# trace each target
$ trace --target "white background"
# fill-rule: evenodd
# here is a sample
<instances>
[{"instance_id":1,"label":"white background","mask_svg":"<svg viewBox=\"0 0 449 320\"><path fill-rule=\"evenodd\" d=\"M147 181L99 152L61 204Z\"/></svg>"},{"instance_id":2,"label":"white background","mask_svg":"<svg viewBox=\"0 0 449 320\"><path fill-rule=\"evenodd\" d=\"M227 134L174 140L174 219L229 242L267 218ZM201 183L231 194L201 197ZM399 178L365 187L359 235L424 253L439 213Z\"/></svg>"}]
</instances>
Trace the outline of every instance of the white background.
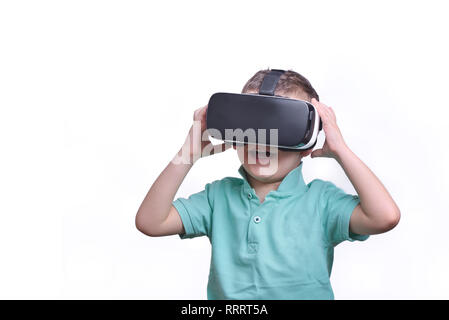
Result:
<instances>
[{"instance_id":1,"label":"white background","mask_svg":"<svg viewBox=\"0 0 449 320\"><path fill-rule=\"evenodd\" d=\"M177 236L150 238L138 232L134 224L135 214L149 187L182 144L190 126L194 110L207 104L210 95L217 91L240 92L246 81L258 70L267 68L292 69L306 76L318 92L322 102L333 107L346 142L383 182L403 212L400 224L390 233L374 236L364 243L343 243L336 248L332 281L336 299L449 299L448 182L449 177L447 141L448 77L447 11L443 1L370 2L352 1L260 1L1 1L0 10L0 298L70 298L205 299L211 246L206 237L182 241ZM177 195L184 197L203 189L206 183L227 176L238 176L238 157L233 149L222 154L200 160L189 173ZM305 182L318 178L332 181L349 193L355 191L342 170L333 159L304 159Z\"/></svg>"}]
</instances>

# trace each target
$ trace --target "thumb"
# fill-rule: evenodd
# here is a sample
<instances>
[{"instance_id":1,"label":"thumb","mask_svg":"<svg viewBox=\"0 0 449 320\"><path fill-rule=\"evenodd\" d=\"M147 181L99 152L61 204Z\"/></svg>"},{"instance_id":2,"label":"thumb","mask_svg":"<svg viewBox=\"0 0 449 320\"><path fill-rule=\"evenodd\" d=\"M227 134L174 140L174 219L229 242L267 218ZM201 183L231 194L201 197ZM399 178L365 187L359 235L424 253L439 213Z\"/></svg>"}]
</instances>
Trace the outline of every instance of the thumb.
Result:
<instances>
[{"instance_id":1,"label":"thumb","mask_svg":"<svg viewBox=\"0 0 449 320\"><path fill-rule=\"evenodd\" d=\"M311 154L311 158L320 157L324 156L323 155L323 149L316 149L318 150L314 150Z\"/></svg>"},{"instance_id":2,"label":"thumb","mask_svg":"<svg viewBox=\"0 0 449 320\"><path fill-rule=\"evenodd\" d=\"M211 154L215 154L223 152L227 150L232 147L232 144L226 143L220 143L222 144L214 145L212 147Z\"/></svg>"}]
</instances>

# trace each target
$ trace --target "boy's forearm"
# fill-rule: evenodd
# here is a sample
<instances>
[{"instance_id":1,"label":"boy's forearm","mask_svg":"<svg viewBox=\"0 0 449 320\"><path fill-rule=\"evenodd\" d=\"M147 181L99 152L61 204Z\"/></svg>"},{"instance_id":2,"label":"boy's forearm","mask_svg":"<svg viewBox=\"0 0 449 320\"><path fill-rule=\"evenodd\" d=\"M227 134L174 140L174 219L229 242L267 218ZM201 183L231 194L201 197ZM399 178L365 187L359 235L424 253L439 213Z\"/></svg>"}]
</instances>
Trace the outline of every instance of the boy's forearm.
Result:
<instances>
[{"instance_id":1,"label":"boy's forearm","mask_svg":"<svg viewBox=\"0 0 449 320\"><path fill-rule=\"evenodd\" d=\"M181 184L193 165L187 161L177 161L174 159L168 164L155 181L148 192L139 209L136 217L136 221L140 220L144 225L157 225L163 222L167 217L174 198ZM181 151L174 157L179 159L181 155Z\"/></svg>"},{"instance_id":2,"label":"boy's forearm","mask_svg":"<svg viewBox=\"0 0 449 320\"><path fill-rule=\"evenodd\" d=\"M360 199L360 205L367 217L374 220L378 219L381 220L387 215L393 215L399 212L397 205L381 182L369 168L346 146L338 152L336 159L342 167L358 194Z\"/></svg>"}]
</instances>

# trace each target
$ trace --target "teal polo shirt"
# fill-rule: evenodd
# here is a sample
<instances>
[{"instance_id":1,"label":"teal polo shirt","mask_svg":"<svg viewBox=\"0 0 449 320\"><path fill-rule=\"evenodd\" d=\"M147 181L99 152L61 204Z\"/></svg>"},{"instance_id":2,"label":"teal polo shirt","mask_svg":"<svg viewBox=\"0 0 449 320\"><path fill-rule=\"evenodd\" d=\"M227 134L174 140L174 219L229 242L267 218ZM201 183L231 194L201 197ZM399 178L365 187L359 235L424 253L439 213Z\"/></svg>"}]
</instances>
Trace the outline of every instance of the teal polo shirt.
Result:
<instances>
[{"instance_id":1,"label":"teal polo shirt","mask_svg":"<svg viewBox=\"0 0 449 320\"><path fill-rule=\"evenodd\" d=\"M238 170L242 178L228 177L206 184L205 189L186 198L179 198L172 202L181 217L186 233L178 235L183 239L205 236L209 238L212 247L210 269L207 288L207 298L212 299L334 299L330 278L333 261L334 247L342 241L366 240L369 236L353 234L349 230L349 222L353 210L359 202L358 196L348 194L331 182L316 179L306 185L302 178L302 161L299 166L288 173L276 190L268 193L262 204L248 181L242 165Z\"/></svg>"}]
</instances>

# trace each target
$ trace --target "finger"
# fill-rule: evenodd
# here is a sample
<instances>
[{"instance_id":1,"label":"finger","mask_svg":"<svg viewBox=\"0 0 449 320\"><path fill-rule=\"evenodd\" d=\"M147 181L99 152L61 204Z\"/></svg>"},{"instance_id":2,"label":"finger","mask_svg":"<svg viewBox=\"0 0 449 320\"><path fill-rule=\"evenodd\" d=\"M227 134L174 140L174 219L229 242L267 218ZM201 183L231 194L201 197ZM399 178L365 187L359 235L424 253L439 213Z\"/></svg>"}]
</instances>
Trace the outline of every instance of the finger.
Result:
<instances>
[{"instance_id":1,"label":"finger","mask_svg":"<svg viewBox=\"0 0 449 320\"><path fill-rule=\"evenodd\" d=\"M314 98L312 100L312 104L314 105L318 112L320 116L320 117L324 117L325 115L325 111L326 111L324 107L323 108L323 104L318 101Z\"/></svg>"},{"instance_id":2,"label":"finger","mask_svg":"<svg viewBox=\"0 0 449 320\"><path fill-rule=\"evenodd\" d=\"M197 120L198 119L198 115L202 108L199 108L195 110L193 116L193 120Z\"/></svg>"},{"instance_id":3,"label":"finger","mask_svg":"<svg viewBox=\"0 0 449 320\"><path fill-rule=\"evenodd\" d=\"M201 120L205 120L206 118L207 109L207 105L201 109L199 113L199 116Z\"/></svg>"},{"instance_id":4,"label":"finger","mask_svg":"<svg viewBox=\"0 0 449 320\"><path fill-rule=\"evenodd\" d=\"M314 107L315 105L315 107L318 111L320 114L320 108L321 110L320 105L320 103L314 98L312 98L311 102Z\"/></svg>"},{"instance_id":5,"label":"finger","mask_svg":"<svg viewBox=\"0 0 449 320\"><path fill-rule=\"evenodd\" d=\"M325 109L329 108L327 105L322 102L319 102L320 105Z\"/></svg>"},{"instance_id":6,"label":"finger","mask_svg":"<svg viewBox=\"0 0 449 320\"><path fill-rule=\"evenodd\" d=\"M202 140L201 143L201 148L204 149L207 147L209 147L210 144L211 146L211 141L209 140Z\"/></svg>"},{"instance_id":7,"label":"finger","mask_svg":"<svg viewBox=\"0 0 449 320\"><path fill-rule=\"evenodd\" d=\"M319 101L314 98L311 99L314 100L318 106L321 110L326 112L327 111L331 108L330 107L322 102Z\"/></svg>"},{"instance_id":8,"label":"finger","mask_svg":"<svg viewBox=\"0 0 449 320\"><path fill-rule=\"evenodd\" d=\"M314 98L312 98L312 103L315 107L318 113L320 118L321 118L323 122L323 126L326 122L327 123L329 117L322 105L321 103Z\"/></svg>"},{"instance_id":9,"label":"finger","mask_svg":"<svg viewBox=\"0 0 449 320\"><path fill-rule=\"evenodd\" d=\"M232 144L226 143L220 143L222 144L215 145L212 150L211 154L215 154L223 152L231 148L232 146Z\"/></svg>"},{"instance_id":10,"label":"finger","mask_svg":"<svg viewBox=\"0 0 449 320\"><path fill-rule=\"evenodd\" d=\"M330 113L332 117L334 120L335 122L336 120L336 116L334 110L330 107L329 106Z\"/></svg>"},{"instance_id":11,"label":"finger","mask_svg":"<svg viewBox=\"0 0 449 320\"><path fill-rule=\"evenodd\" d=\"M330 116L330 107L325 104L321 102L318 102L321 108L322 112L329 116Z\"/></svg>"},{"instance_id":12,"label":"finger","mask_svg":"<svg viewBox=\"0 0 449 320\"><path fill-rule=\"evenodd\" d=\"M213 145L210 141L209 143L205 143L202 147L202 157L205 157L210 155L217 154L223 152L228 149L232 147L232 145L226 143L222 143L217 145Z\"/></svg>"},{"instance_id":13,"label":"finger","mask_svg":"<svg viewBox=\"0 0 449 320\"><path fill-rule=\"evenodd\" d=\"M325 154L323 154L323 150L321 149L316 149L318 150L314 150L311 154L311 158L320 157L321 157Z\"/></svg>"},{"instance_id":14,"label":"finger","mask_svg":"<svg viewBox=\"0 0 449 320\"><path fill-rule=\"evenodd\" d=\"M207 109L207 104L206 106L199 108L194 111L194 115L193 119L196 120L200 120L203 112Z\"/></svg>"}]
</instances>

